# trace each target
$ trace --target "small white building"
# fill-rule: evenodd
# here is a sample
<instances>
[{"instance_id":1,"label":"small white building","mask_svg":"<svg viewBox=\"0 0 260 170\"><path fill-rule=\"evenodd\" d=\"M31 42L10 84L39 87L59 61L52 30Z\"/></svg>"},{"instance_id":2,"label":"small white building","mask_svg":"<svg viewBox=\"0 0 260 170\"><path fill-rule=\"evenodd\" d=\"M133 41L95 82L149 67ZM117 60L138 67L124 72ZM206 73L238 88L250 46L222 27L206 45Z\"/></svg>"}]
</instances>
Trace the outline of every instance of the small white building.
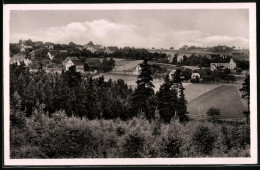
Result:
<instances>
[{"instance_id":1,"label":"small white building","mask_svg":"<svg viewBox=\"0 0 260 170\"><path fill-rule=\"evenodd\" d=\"M133 71L133 75L140 75L141 73L142 68L141 67L140 65L137 65Z\"/></svg>"},{"instance_id":2,"label":"small white building","mask_svg":"<svg viewBox=\"0 0 260 170\"><path fill-rule=\"evenodd\" d=\"M181 63L183 61L184 57L184 55L178 55L177 60L178 63Z\"/></svg>"},{"instance_id":3,"label":"small white building","mask_svg":"<svg viewBox=\"0 0 260 170\"><path fill-rule=\"evenodd\" d=\"M169 73L168 76L169 74L169 79L172 80L173 78L173 76L176 71L176 69L172 69Z\"/></svg>"},{"instance_id":4,"label":"small white building","mask_svg":"<svg viewBox=\"0 0 260 170\"><path fill-rule=\"evenodd\" d=\"M75 66L76 67L76 71L83 72L84 70L84 64L79 60L69 60L66 64L65 66L66 70L70 70L68 69L72 66Z\"/></svg>"},{"instance_id":5,"label":"small white building","mask_svg":"<svg viewBox=\"0 0 260 170\"><path fill-rule=\"evenodd\" d=\"M218 67L223 66L225 68L227 68L231 70L235 70L234 69L236 66L236 64L232 58L228 58L222 57L217 59L211 63L210 64L210 68L212 71Z\"/></svg>"},{"instance_id":6,"label":"small white building","mask_svg":"<svg viewBox=\"0 0 260 170\"><path fill-rule=\"evenodd\" d=\"M200 74L198 73L192 73L191 78L191 80L196 80L196 78L197 76L200 80Z\"/></svg>"}]
</instances>

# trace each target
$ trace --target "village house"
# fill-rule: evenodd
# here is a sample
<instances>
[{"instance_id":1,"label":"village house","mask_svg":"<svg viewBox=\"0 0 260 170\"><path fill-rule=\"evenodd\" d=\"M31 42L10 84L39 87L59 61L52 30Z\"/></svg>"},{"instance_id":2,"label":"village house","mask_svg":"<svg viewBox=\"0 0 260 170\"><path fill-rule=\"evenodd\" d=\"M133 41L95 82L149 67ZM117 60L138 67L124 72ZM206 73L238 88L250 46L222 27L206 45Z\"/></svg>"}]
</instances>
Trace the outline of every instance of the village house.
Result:
<instances>
[{"instance_id":1,"label":"village house","mask_svg":"<svg viewBox=\"0 0 260 170\"><path fill-rule=\"evenodd\" d=\"M87 44L83 46L83 49L90 51L92 53L96 52L95 51L95 49L93 48L94 47L88 44Z\"/></svg>"},{"instance_id":2,"label":"village house","mask_svg":"<svg viewBox=\"0 0 260 170\"><path fill-rule=\"evenodd\" d=\"M20 46L20 50L21 52L25 52L26 49L33 49L33 47L31 46L26 46L23 42Z\"/></svg>"},{"instance_id":3,"label":"village house","mask_svg":"<svg viewBox=\"0 0 260 170\"><path fill-rule=\"evenodd\" d=\"M104 48L102 45L93 45L94 51L95 52L96 52L101 49L105 49Z\"/></svg>"},{"instance_id":4,"label":"village house","mask_svg":"<svg viewBox=\"0 0 260 170\"><path fill-rule=\"evenodd\" d=\"M109 46L111 47L107 47L109 51L109 53L113 53L119 50L118 47L114 46Z\"/></svg>"},{"instance_id":5,"label":"village house","mask_svg":"<svg viewBox=\"0 0 260 170\"><path fill-rule=\"evenodd\" d=\"M67 57L63 62L63 64L66 68L66 64L70 61L68 60L81 60L77 57Z\"/></svg>"},{"instance_id":6,"label":"village house","mask_svg":"<svg viewBox=\"0 0 260 170\"><path fill-rule=\"evenodd\" d=\"M195 69L192 74L191 77L191 81L192 81L196 80L197 76L199 78L199 82L203 82L203 77L208 75L208 73L203 69Z\"/></svg>"},{"instance_id":7,"label":"village house","mask_svg":"<svg viewBox=\"0 0 260 170\"><path fill-rule=\"evenodd\" d=\"M54 50L50 50L47 54L50 60L52 60L58 55L59 51Z\"/></svg>"},{"instance_id":8,"label":"village house","mask_svg":"<svg viewBox=\"0 0 260 170\"><path fill-rule=\"evenodd\" d=\"M172 63L174 58L176 54L174 53L170 53L167 58L169 63Z\"/></svg>"},{"instance_id":9,"label":"village house","mask_svg":"<svg viewBox=\"0 0 260 170\"><path fill-rule=\"evenodd\" d=\"M84 64L84 71L91 72L97 72L101 64L100 60L95 58L90 58L86 59L86 60Z\"/></svg>"},{"instance_id":10,"label":"village house","mask_svg":"<svg viewBox=\"0 0 260 170\"><path fill-rule=\"evenodd\" d=\"M69 60L65 66L65 69L68 70L70 70L68 69L72 66L75 66L76 67L76 71L79 72L83 72L84 70L84 64L79 60Z\"/></svg>"},{"instance_id":11,"label":"village house","mask_svg":"<svg viewBox=\"0 0 260 170\"><path fill-rule=\"evenodd\" d=\"M32 61L28 58L26 58L26 56L22 54L16 54L15 56L14 54L12 58L11 56L10 63L10 64L17 63L17 65L19 65L23 62L27 67Z\"/></svg>"},{"instance_id":12,"label":"village house","mask_svg":"<svg viewBox=\"0 0 260 170\"><path fill-rule=\"evenodd\" d=\"M234 61L231 57L227 57L223 56L224 57L219 57L214 59L210 64L210 69L213 71L217 69L217 68L221 66L225 68L227 68L231 70L234 70L235 66L236 68L236 63Z\"/></svg>"},{"instance_id":13,"label":"village house","mask_svg":"<svg viewBox=\"0 0 260 170\"><path fill-rule=\"evenodd\" d=\"M177 63L181 63L183 61L184 57L184 55L178 55L177 58Z\"/></svg>"},{"instance_id":14,"label":"village house","mask_svg":"<svg viewBox=\"0 0 260 170\"><path fill-rule=\"evenodd\" d=\"M141 67L139 63L134 69L132 73L134 75L140 75L141 73L142 68Z\"/></svg>"}]
</instances>

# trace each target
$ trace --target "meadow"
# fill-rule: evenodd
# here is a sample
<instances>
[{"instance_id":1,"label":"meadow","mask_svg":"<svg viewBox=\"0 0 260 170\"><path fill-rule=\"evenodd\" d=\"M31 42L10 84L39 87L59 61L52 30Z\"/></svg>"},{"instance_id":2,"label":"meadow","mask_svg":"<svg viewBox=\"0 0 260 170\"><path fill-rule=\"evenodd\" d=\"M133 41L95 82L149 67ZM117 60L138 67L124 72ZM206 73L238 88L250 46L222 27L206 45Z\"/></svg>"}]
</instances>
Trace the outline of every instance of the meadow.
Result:
<instances>
[{"instance_id":1,"label":"meadow","mask_svg":"<svg viewBox=\"0 0 260 170\"><path fill-rule=\"evenodd\" d=\"M244 117L243 113L246 109L241 98L239 91L237 86L233 85L222 85L190 101L188 105L188 112L190 113L190 117L198 117L202 118L210 107L215 107L220 109L220 114L215 118L222 120L242 120Z\"/></svg>"}]
</instances>

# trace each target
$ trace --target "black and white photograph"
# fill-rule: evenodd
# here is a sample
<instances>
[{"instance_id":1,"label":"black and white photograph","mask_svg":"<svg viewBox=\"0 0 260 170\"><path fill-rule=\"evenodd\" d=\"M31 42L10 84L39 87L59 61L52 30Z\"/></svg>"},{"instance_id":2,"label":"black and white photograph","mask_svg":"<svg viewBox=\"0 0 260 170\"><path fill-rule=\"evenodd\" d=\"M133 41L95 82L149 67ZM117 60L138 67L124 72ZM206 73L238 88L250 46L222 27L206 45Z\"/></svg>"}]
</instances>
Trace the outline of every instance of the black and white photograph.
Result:
<instances>
[{"instance_id":1,"label":"black and white photograph","mask_svg":"<svg viewBox=\"0 0 260 170\"><path fill-rule=\"evenodd\" d=\"M4 66L4 165L158 165L213 164L257 164L257 137L256 34L256 7L254 3L178 4L50 4L4 5Z\"/></svg>"}]
</instances>

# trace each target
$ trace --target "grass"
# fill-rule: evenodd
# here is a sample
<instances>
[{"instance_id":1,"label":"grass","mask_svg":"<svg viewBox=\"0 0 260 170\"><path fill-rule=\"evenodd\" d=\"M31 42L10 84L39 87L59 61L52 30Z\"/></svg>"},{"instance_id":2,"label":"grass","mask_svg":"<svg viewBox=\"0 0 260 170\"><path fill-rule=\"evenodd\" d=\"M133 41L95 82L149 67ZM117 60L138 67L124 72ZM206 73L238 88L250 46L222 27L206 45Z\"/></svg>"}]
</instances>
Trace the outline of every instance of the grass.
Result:
<instances>
[{"instance_id":1,"label":"grass","mask_svg":"<svg viewBox=\"0 0 260 170\"><path fill-rule=\"evenodd\" d=\"M205 93L218 87L222 85L218 84L206 84L196 83L192 83L185 87L185 92L184 90L185 94L186 100L189 102Z\"/></svg>"},{"instance_id":2,"label":"grass","mask_svg":"<svg viewBox=\"0 0 260 170\"><path fill-rule=\"evenodd\" d=\"M237 86L227 85L223 85L221 86L216 88L203 94L195 99L191 100L188 105L188 112L191 113L191 117L198 117L202 118L202 114L206 114L207 110L211 107L215 107L220 109L220 114L216 118L220 120L240 120L244 118L244 116L242 112L246 109L244 106L239 92Z\"/></svg>"},{"instance_id":3,"label":"grass","mask_svg":"<svg viewBox=\"0 0 260 170\"><path fill-rule=\"evenodd\" d=\"M123 79L128 85L134 89L137 87L136 81L138 76L132 75L125 75L109 73L105 73L107 74L102 74L104 77L106 82L107 81L110 79L114 81L118 80L119 79ZM154 91L157 92L162 84L164 83L164 79L155 79L154 78L153 83L155 87L154 86ZM189 83L183 83L184 88L185 87L191 84Z\"/></svg>"}]
</instances>

